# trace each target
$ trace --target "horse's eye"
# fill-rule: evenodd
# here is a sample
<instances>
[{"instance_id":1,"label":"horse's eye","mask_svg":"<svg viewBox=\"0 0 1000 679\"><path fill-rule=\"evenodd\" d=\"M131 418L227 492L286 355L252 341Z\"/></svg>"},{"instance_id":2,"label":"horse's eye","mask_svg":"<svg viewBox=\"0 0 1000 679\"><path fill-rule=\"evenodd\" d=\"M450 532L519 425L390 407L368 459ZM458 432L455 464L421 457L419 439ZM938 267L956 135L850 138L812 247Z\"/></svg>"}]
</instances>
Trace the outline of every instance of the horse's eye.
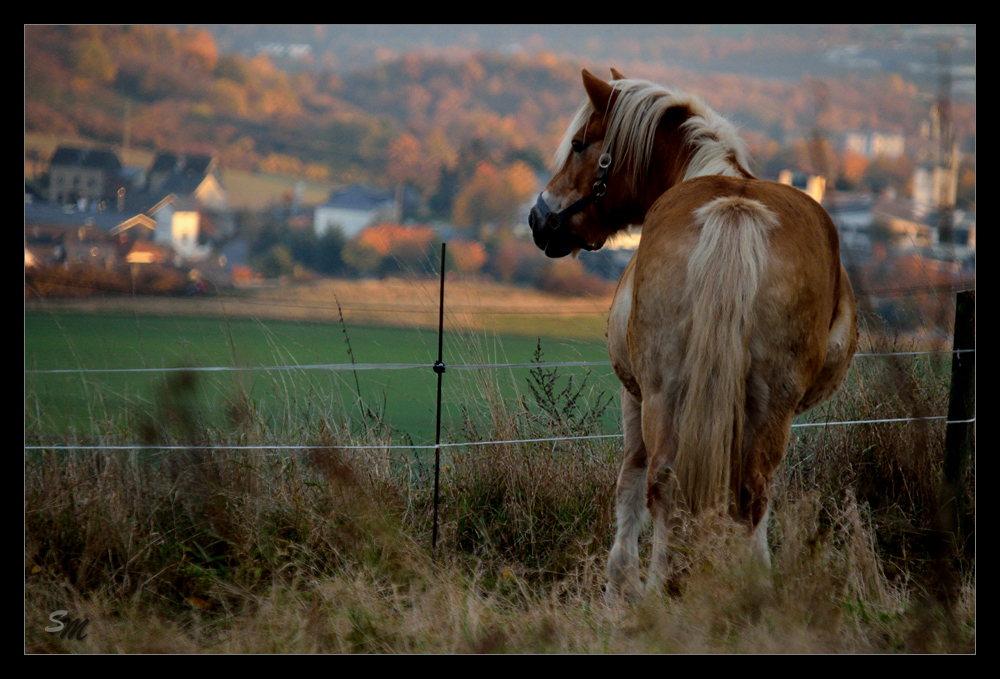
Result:
<instances>
[{"instance_id":1,"label":"horse's eye","mask_svg":"<svg viewBox=\"0 0 1000 679\"><path fill-rule=\"evenodd\" d=\"M572 140L572 147L575 153L581 153L590 145L578 140Z\"/></svg>"}]
</instances>

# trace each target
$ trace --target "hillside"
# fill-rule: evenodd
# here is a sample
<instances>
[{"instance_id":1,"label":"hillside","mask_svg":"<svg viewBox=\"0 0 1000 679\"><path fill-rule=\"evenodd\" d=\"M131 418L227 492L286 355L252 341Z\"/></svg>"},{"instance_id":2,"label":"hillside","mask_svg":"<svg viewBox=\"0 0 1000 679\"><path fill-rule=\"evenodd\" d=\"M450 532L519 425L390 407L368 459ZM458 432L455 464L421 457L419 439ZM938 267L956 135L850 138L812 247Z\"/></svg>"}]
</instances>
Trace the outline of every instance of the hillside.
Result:
<instances>
[{"instance_id":1,"label":"hillside","mask_svg":"<svg viewBox=\"0 0 1000 679\"><path fill-rule=\"evenodd\" d=\"M243 43L216 29L160 26L26 26L25 31L25 131L76 137L104 144L134 148L217 153L224 168L326 182L413 183L437 215L450 216L455 198L484 161L503 171L518 165L541 171L581 97L579 71L581 66L604 70L608 65L567 53L523 48L492 51L427 44L413 51L382 49L378 63L349 70L333 56L294 61L260 52L253 56L230 50ZM933 93L927 82L885 71L836 73L836 77L770 77L704 69L738 57L763 72L777 50L802 63L816 62L816 39L759 30L730 36L726 31L691 29L689 35L636 33L634 41L621 41L616 65L632 76L645 77L693 91L740 124L763 173L783 165L808 162L807 154L794 146L819 126L833 141L849 129L868 128L904 133L909 143L918 139ZM963 147L974 150L975 103L955 100L952 113ZM874 40L869 34L848 32L838 38ZM595 55L607 54L608 46L599 40L593 44ZM26 152L46 159L43 151L26 145ZM680 66L698 62L702 70Z\"/></svg>"}]
</instances>

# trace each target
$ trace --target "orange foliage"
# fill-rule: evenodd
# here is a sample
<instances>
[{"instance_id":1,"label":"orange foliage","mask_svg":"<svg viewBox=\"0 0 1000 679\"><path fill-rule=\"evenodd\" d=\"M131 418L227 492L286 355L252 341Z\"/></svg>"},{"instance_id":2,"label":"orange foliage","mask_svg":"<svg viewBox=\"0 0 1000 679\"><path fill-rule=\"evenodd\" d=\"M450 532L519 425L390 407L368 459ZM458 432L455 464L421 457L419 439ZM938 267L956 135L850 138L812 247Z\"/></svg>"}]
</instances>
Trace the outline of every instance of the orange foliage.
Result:
<instances>
[{"instance_id":1,"label":"orange foliage","mask_svg":"<svg viewBox=\"0 0 1000 679\"><path fill-rule=\"evenodd\" d=\"M207 29L139 25L131 26L25 26L25 92L26 126L35 131L78 130L84 134L121 139L121 114L94 129L95 115L125 97L132 101L132 142L176 148L198 143L215 145L228 165L232 139L257 136L260 149L276 150L307 163L325 163L341 180L376 180L385 177L387 143L396 130L409 130L424 156L418 164L407 160L389 172L420 176L402 180L419 186L427 197L435 191L442 168L455 169L458 150L477 138L498 152L491 157L504 182L493 180L491 188L461 187L479 195L455 215L467 223L504 222L503 203L516 204L528 191L528 173L507 165L528 150L546 155L553 150L582 97L578 71L565 56L541 50L546 42L540 34L523 38L526 53L512 57L458 49L432 55L398 54L402 47L379 50L377 66L367 73L331 75L336 56L324 52L325 73L281 71L267 55L220 54L218 44ZM620 67L630 75L676 86L704 98L717 111L746 111L753 122L749 142L770 157L777 153L774 139L795 138L816 125L816 98L812 80L764 79L731 73L691 72L672 65L671 55L702 58L739 55L748 60L769 60L774 49L798 56L814 50L814 40L758 28L735 36L700 29L622 42ZM927 115L926 105L914 105L916 87L903 76L853 77L823 80L826 110L821 121L831 138L855 127L897 130L913 136ZM842 171L849 182L903 187L913 167L897 168L873 160L864 171L860 158L846 159ZM975 134L976 105L956 97L951 112L960 140ZM241 168L259 161L257 150L238 149L233 160ZM353 118L346 136L341 125L348 114ZM207 125L214 118L227 118L224 125ZM484 214L475 215L473 201L482 205ZM841 29L825 27L821 33L832 35ZM967 189L965 201L973 200L973 188ZM825 157L829 171L838 163ZM268 117L268 128L258 127Z\"/></svg>"},{"instance_id":2,"label":"orange foliage","mask_svg":"<svg viewBox=\"0 0 1000 679\"><path fill-rule=\"evenodd\" d=\"M503 213L506 201L502 198L497 199L497 195L502 189L503 183L495 167L489 163L485 161L479 163L473 176L455 199L453 211L453 221L460 226L477 226L496 219L498 215Z\"/></svg>"},{"instance_id":3,"label":"orange foliage","mask_svg":"<svg viewBox=\"0 0 1000 679\"><path fill-rule=\"evenodd\" d=\"M867 285L872 293L877 294L892 291L925 289L934 287L951 285L958 275L958 268L956 264L923 257L917 252L904 252L892 257L882 243L875 243L872 255L864 270Z\"/></svg>"},{"instance_id":4,"label":"orange foliage","mask_svg":"<svg viewBox=\"0 0 1000 679\"><path fill-rule=\"evenodd\" d=\"M309 163L304 166L304 172L305 178L311 181L322 182L329 181L331 173L328 167L317 163Z\"/></svg>"},{"instance_id":5,"label":"orange foliage","mask_svg":"<svg viewBox=\"0 0 1000 679\"><path fill-rule=\"evenodd\" d=\"M868 168L869 162L865 156L854 151L848 150L843 155L841 171L845 179L852 184L856 184L860 182L864 176Z\"/></svg>"},{"instance_id":6,"label":"orange foliage","mask_svg":"<svg viewBox=\"0 0 1000 679\"><path fill-rule=\"evenodd\" d=\"M408 273L425 271L433 257L432 248L437 235L430 227L422 225L405 226L391 223L383 223L366 229L345 244L342 257L345 263L357 272L365 275L376 274L384 274L400 271Z\"/></svg>"},{"instance_id":7,"label":"orange foliage","mask_svg":"<svg viewBox=\"0 0 1000 679\"><path fill-rule=\"evenodd\" d=\"M907 287L916 287L950 285L957 270L957 264L921 257L918 253L907 253L896 258L894 281L896 285Z\"/></svg>"},{"instance_id":8,"label":"orange foliage","mask_svg":"<svg viewBox=\"0 0 1000 679\"><path fill-rule=\"evenodd\" d=\"M421 143L411 134L405 133L392 141L389 146L389 154L388 177L394 183L413 180L419 175L422 155Z\"/></svg>"},{"instance_id":9,"label":"orange foliage","mask_svg":"<svg viewBox=\"0 0 1000 679\"><path fill-rule=\"evenodd\" d=\"M537 285L540 289L557 294L569 296L601 295L607 294L613 289L615 284L588 273L584 269L582 264L579 260L567 257L549 261L543 270Z\"/></svg>"},{"instance_id":10,"label":"orange foliage","mask_svg":"<svg viewBox=\"0 0 1000 679\"><path fill-rule=\"evenodd\" d=\"M521 161L517 161L504 172L504 178L514 195L517 202L522 203L535 194L537 187L537 180L533 171L527 164Z\"/></svg>"},{"instance_id":11,"label":"orange foliage","mask_svg":"<svg viewBox=\"0 0 1000 679\"><path fill-rule=\"evenodd\" d=\"M405 133L392 141L389 146L389 160L387 174L390 181L394 184L408 183L417 186L426 195L431 194L436 187L440 171L440 167L425 152L423 146L419 140L411 134Z\"/></svg>"},{"instance_id":12,"label":"orange foliage","mask_svg":"<svg viewBox=\"0 0 1000 679\"><path fill-rule=\"evenodd\" d=\"M366 229L357 236L359 244L370 248L379 255L383 257L396 256L415 251L426 252L435 237L435 231L428 226L405 226L397 224L383 223Z\"/></svg>"},{"instance_id":13,"label":"orange foliage","mask_svg":"<svg viewBox=\"0 0 1000 679\"><path fill-rule=\"evenodd\" d=\"M424 147L431 163L436 168L449 170L453 169L457 161L457 153L449 142L447 135L439 128L435 128L428 134L424 140Z\"/></svg>"},{"instance_id":14,"label":"orange foliage","mask_svg":"<svg viewBox=\"0 0 1000 679\"><path fill-rule=\"evenodd\" d=\"M492 260L491 267L496 276L504 282L529 283L534 284L537 280L546 264L547 260L534 244L522 241L512 240L502 245Z\"/></svg>"},{"instance_id":15,"label":"orange foliage","mask_svg":"<svg viewBox=\"0 0 1000 679\"><path fill-rule=\"evenodd\" d=\"M897 309L896 314L902 313L911 316L907 322L915 327L946 327L953 314L953 288L963 282L963 274L957 264L923 257L918 252L903 252L892 258L880 243L873 250L873 256L864 269L865 287L876 297L885 296Z\"/></svg>"},{"instance_id":16,"label":"orange foliage","mask_svg":"<svg viewBox=\"0 0 1000 679\"><path fill-rule=\"evenodd\" d=\"M536 191L536 182L533 171L524 163L519 161L501 171L489 162L484 161L479 163L473 176L455 199L453 214L453 219L456 224L462 226L481 226L488 223L506 224L516 219L518 206L527 200Z\"/></svg>"},{"instance_id":17,"label":"orange foliage","mask_svg":"<svg viewBox=\"0 0 1000 679\"><path fill-rule=\"evenodd\" d=\"M457 239L449 242L447 250L449 268L463 274L478 272L487 261L488 256L484 246L477 241Z\"/></svg>"},{"instance_id":18,"label":"orange foliage","mask_svg":"<svg viewBox=\"0 0 1000 679\"><path fill-rule=\"evenodd\" d=\"M299 159L289 156L281 154L270 154L259 163L259 170L270 174L300 176L303 172L303 164Z\"/></svg>"},{"instance_id":19,"label":"orange foliage","mask_svg":"<svg viewBox=\"0 0 1000 679\"><path fill-rule=\"evenodd\" d=\"M212 71L216 66L219 58L217 45L213 36L207 29L189 27L182 33L185 43L185 47L190 57L196 60L205 71Z\"/></svg>"}]
</instances>

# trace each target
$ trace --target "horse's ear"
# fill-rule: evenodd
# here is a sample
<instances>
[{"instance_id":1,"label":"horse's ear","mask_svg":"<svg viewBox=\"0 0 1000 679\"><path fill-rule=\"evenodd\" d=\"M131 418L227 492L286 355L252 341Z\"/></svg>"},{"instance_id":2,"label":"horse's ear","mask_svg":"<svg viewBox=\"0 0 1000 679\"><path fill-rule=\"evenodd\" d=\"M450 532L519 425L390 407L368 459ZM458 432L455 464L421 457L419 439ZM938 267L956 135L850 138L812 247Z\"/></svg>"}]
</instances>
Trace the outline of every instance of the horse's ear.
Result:
<instances>
[{"instance_id":1,"label":"horse's ear","mask_svg":"<svg viewBox=\"0 0 1000 679\"><path fill-rule=\"evenodd\" d=\"M628 78L612 66L611 71L613 80L619 80L626 79Z\"/></svg>"},{"instance_id":2,"label":"horse's ear","mask_svg":"<svg viewBox=\"0 0 1000 679\"><path fill-rule=\"evenodd\" d=\"M582 72L584 87L596 111L606 112L609 108L609 103L613 90L609 84L585 69Z\"/></svg>"}]
</instances>

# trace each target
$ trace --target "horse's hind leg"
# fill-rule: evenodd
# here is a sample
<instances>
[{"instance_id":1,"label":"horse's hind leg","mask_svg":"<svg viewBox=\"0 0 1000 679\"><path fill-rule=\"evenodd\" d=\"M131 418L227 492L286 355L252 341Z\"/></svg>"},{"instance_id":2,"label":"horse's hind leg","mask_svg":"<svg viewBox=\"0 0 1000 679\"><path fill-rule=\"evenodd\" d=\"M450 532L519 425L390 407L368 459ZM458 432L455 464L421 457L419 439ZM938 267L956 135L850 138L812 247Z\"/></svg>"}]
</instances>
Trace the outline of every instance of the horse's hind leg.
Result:
<instances>
[{"instance_id":1,"label":"horse's hind leg","mask_svg":"<svg viewBox=\"0 0 1000 679\"><path fill-rule=\"evenodd\" d=\"M647 453L642 434L641 422L642 404L623 387L622 396L625 454L616 489L616 517L617 529L615 541L609 557L607 568L609 580L605 596L610 600L617 594L633 600L640 594L639 573L638 537L647 518L646 501L646 483Z\"/></svg>"},{"instance_id":2,"label":"horse's hind leg","mask_svg":"<svg viewBox=\"0 0 1000 679\"><path fill-rule=\"evenodd\" d=\"M766 503L763 515L753 532L752 541L752 546L754 554L769 568L771 567L771 554L768 542L768 537L767 533L770 510L770 505Z\"/></svg>"},{"instance_id":3,"label":"horse's hind leg","mask_svg":"<svg viewBox=\"0 0 1000 679\"><path fill-rule=\"evenodd\" d=\"M671 467L674 461L676 445L671 432L669 412L666 408L664 394L655 394L644 401L643 422L643 434L649 448L649 460L646 478L646 503L652 518L653 530L651 559L648 574L646 592L657 592L670 575L670 542L677 525L677 518L674 511L675 495L675 484Z\"/></svg>"},{"instance_id":4,"label":"horse's hind leg","mask_svg":"<svg viewBox=\"0 0 1000 679\"><path fill-rule=\"evenodd\" d=\"M773 472L785 455L790 434L792 416L790 412L786 417L774 417L754 433L744 463L740 496L740 518L747 526L751 533L751 548L756 556L767 566L771 566L771 555L768 543L767 533L770 510L770 489Z\"/></svg>"}]
</instances>

